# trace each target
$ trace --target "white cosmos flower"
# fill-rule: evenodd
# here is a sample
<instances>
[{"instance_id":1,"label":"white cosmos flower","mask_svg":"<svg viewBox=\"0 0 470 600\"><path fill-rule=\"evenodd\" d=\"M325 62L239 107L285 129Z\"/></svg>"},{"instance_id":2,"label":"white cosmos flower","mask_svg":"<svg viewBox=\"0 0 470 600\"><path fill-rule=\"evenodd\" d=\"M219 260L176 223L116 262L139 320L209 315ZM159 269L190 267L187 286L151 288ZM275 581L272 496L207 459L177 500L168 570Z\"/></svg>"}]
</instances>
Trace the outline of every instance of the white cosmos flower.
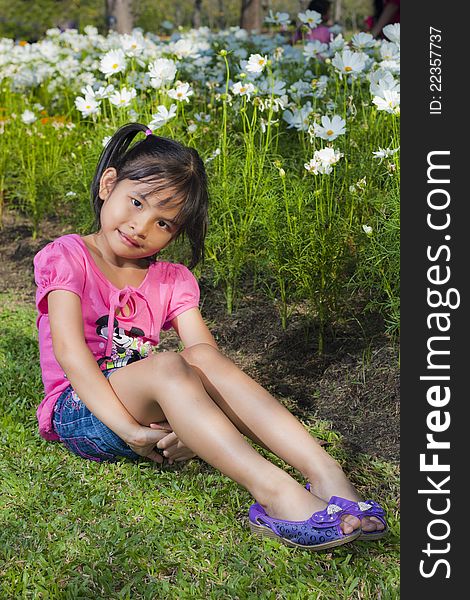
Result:
<instances>
[{"instance_id":1,"label":"white cosmos flower","mask_svg":"<svg viewBox=\"0 0 470 600\"><path fill-rule=\"evenodd\" d=\"M176 88L172 89L167 92L168 96L173 99L181 102L184 101L189 102L189 96L193 95L194 92L190 89L189 83L185 82L186 83L177 82Z\"/></svg>"},{"instance_id":2,"label":"white cosmos flower","mask_svg":"<svg viewBox=\"0 0 470 600\"><path fill-rule=\"evenodd\" d=\"M308 59L312 59L315 58L320 57L328 51L328 45L319 41L320 40L315 40L304 45L303 55Z\"/></svg>"},{"instance_id":3,"label":"white cosmos flower","mask_svg":"<svg viewBox=\"0 0 470 600\"><path fill-rule=\"evenodd\" d=\"M143 51L145 47L143 43L143 40L136 36L127 34L121 35L121 41L124 52L126 56L130 57L134 57L140 55Z\"/></svg>"},{"instance_id":4,"label":"white cosmos flower","mask_svg":"<svg viewBox=\"0 0 470 600\"><path fill-rule=\"evenodd\" d=\"M289 25L290 21L290 14L282 12L276 12L275 16L270 9L268 17L265 18L265 22L268 23L280 26L285 26Z\"/></svg>"},{"instance_id":5,"label":"white cosmos flower","mask_svg":"<svg viewBox=\"0 0 470 600\"><path fill-rule=\"evenodd\" d=\"M177 108L177 104L171 104L169 109L162 105L157 106L157 112L151 115L152 119L148 126L152 131L158 129L164 125L170 120L176 116Z\"/></svg>"},{"instance_id":6,"label":"white cosmos flower","mask_svg":"<svg viewBox=\"0 0 470 600\"><path fill-rule=\"evenodd\" d=\"M332 171L333 165L339 161L343 154L329 147L315 151L313 158L309 162L304 164L305 169L311 174L330 174Z\"/></svg>"},{"instance_id":7,"label":"white cosmos flower","mask_svg":"<svg viewBox=\"0 0 470 600\"><path fill-rule=\"evenodd\" d=\"M100 111L100 102L93 98L89 98L77 97L75 100L75 105L77 109L81 112L83 117L86 117L94 114L98 114Z\"/></svg>"},{"instance_id":8,"label":"white cosmos flower","mask_svg":"<svg viewBox=\"0 0 470 600\"><path fill-rule=\"evenodd\" d=\"M392 149L388 148L384 149L380 147L379 146L379 150L372 153L374 158L379 159L381 163L383 161L382 160L386 158L391 156L399 151L400 148Z\"/></svg>"},{"instance_id":9,"label":"white cosmos flower","mask_svg":"<svg viewBox=\"0 0 470 600\"><path fill-rule=\"evenodd\" d=\"M176 64L172 59L160 58L150 64L148 70L151 81L151 86L157 89L160 88L163 84L172 82L176 75L177 69Z\"/></svg>"},{"instance_id":10,"label":"white cosmos flower","mask_svg":"<svg viewBox=\"0 0 470 600\"><path fill-rule=\"evenodd\" d=\"M362 225L362 228L366 235L371 236L373 232L373 228L370 226L366 225Z\"/></svg>"},{"instance_id":11,"label":"white cosmos flower","mask_svg":"<svg viewBox=\"0 0 470 600\"><path fill-rule=\"evenodd\" d=\"M116 50L112 50L106 53L102 58L100 62L99 70L107 77L113 74L125 71L126 65L126 59L124 53L122 49L118 49Z\"/></svg>"},{"instance_id":12,"label":"white cosmos flower","mask_svg":"<svg viewBox=\"0 0 470 600\"><path fill-rule=\"evenodd\" d=\"M389 71L381 68L376 71L370 73L368 77L370 82L370 93L374 96L378 95L383 97L384 90L393 90L398 91L400 90L400 86L399 82L394 79L393 74Z\"/></svg>"},{"instance_id":13,"label":"white cosmos flower","mask_svg":"<svg viewBox=\"0 0 470 600\"><path fill-rule=\"evenodd\" d=\"M352 52L347 48L340 54L336 53L332 61L333 66L340 72L346 74L355 74L361 72L365 68L366 56L362 53Z\"/></svg>"},{"instance_id":14,"label":"white cosmos flower","mask_svg":"<svg viewBox=\"0 0 470 600\"><path fill-rule=\"evenodd\" d=\"M33 112L27 109L23 112L21 116L21 121L22 119L23 123L28 124L28 125L34 123L37 119L37 118Z\"/></svg>"},{"instance_id":15,"label":"white cosmos flower","mask_svg":"<svg viewBox=\"0 0 470 600\"><path fill-rule=\"evenodd\" d=\"M252 83L246 82L236 82L231 88L231 90L234 95L246 96L249 101L251 96L255 91L255 87Z\"/></svg>"},{"instance_id":16,"label":"white cosmos flower","mask_svg":"<svg viewBox=\"0 0 470 600\"><path fill-rule=\"evenodd\" d=\"M310 28L313 29L317 27L321 23L322 17L320 13L316 11L312 10L307 10L303 13L298 13L298 17L301 22L305 24Z\"/></svg>"},{"instance_id":17,"label":"white cosmos flower","mask_svg":"<svg viewBox=\"0 0 470 600\"><path fill-rule=\"evenodd\" d=\"M386 38L395 43L399 45L400 43L400 23L393 23L395 24L390 24L385 26L382 31Z\"/></svg>"},{"instance_id":18,"label":"white cosmos flower","mask_svg":"<svg viewBox=\"0 0 470 600\"><path fill-rule=\"evenodd\" d=\"M135 88L128 89L124 87L120 90L116 90L109 98L110 103L119 107L128 107L132 99L136 97L137 94Z\"/></svg>"},{"instance_id":19,"label":"white cosmos flower","mask_svg":"<svg viewBox=\"0 0 470 600\"><path fill-rule=\"evenodd\" d=\"M307 131L309 126L309 117L313 109L311 103L307 102L303 107L299 109L287 110L283 113L283 120L288 123L288 128L294 128L299 131Z\"/></svg>"},{"instance_id":20,"label":"white cosmos flower","mask_svg":"<svg viewBox=\"0 0 470 600\"><path fill-rule=\"evenodd\" d=\"M330 50L333 52L339 52L344 49L346 42L343 37L341 33L339 33L330 43Z\"/></svg>"},{"instance_id":21,"label":"white cosmos flower","mask_svg":"<svg viewBox=\"0 0 470 600\"><path fill-rule=\"evenodd\" d=\"M400 110L400 93L396 91L392 90L383 90L383 97L379 96L375 96L373 99L373 103L377 106L377 110L384 111L391 114L399 114Z\"/></svg>"},{"instance_id":22,"label":"white cosmos flower","mask_svg":"<svg viewBox=\"0 0 470 600\"><path fill-rule=\"evenodd\" d=\"M354 35L351 40L351 44L355 49L359 51L372 48L376 45L376 41L373 36L369 33L363 32L359 32Z\"/></svg>"},{"instance_id":23,"label":"white cosmos flower","mask_svg":"<svg viewBox=\"0 0 470 600\"><path fill-rule=\"evenodd\" d=\"M189 58L189 57L196 58L200 56L198 49L194 41L188 38L181 38L170 46L170 50L175 54L178 59Z\"/></svg>"},{"instance_id":24,"label":"white cosmos flower","mask_svg":"<svg viewBox=\"0 0 470 600\"><path fill-rule=\"evenodd\" d=\"M400 47L396 43L383 40L380 47L380 54L383 61L399 61L400 57Z\"/></svg>"},{"instance_id":25,"label":"white cosmos flower","mask_svg":"<svg viewBox=\"0 0 470 600\"><path fill-rule=\"evenodd\" d=\"M263 70L267 63L267 56L262 56L259 54L251 54L245 68L248 72L253 73L261 73Z\"/></svg>"},{"instance_id":26,"label":"white cosmos flower","mask_svg":"<svg viewBox=\"0 0 470 600\"><path fill-rule=\"evenodd\" d=\"M325 140L332 141L341 135L345 134L345 127L346 123L344 119L337 115L334 115L331 120L328 116L322 116L321 121L321 125L315 123L313 127L315 136L319 137Z\"/></svg>"}]
</instances>

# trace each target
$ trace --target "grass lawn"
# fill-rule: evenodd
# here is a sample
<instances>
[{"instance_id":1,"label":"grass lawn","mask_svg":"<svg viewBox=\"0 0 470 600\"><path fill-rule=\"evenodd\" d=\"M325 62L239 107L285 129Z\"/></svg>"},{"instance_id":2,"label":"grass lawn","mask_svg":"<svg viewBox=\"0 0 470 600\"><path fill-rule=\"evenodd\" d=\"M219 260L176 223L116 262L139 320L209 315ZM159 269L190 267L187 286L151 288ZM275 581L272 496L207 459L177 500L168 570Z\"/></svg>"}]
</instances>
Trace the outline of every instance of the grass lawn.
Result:
<instances>
[{"instance_id":1,"label":"grass lawn","mask_svg":"<svg viewBox=\"0 0 470 600\"><path fill-rule=\"evenodd\" d=\"M313 421L306 424L312 433L329 442L328 450L338 458L361 492L383 503L388 510L391 533L380 542L355 542L329 552L315 553L289 548L271 540L261 540L251 536L248 526L248 509L253 500L244 489L199 460L161 469L147 462L96 463L75 457L59 444L44 441L38 434L35 410L41 399L42 392L35 324L35 310L30 304L18 302L10 293L0 296L0 423L0 596L2 600L24 598L59 599L160 599L164 598L291 599L398 599L399 592L398 466L366 456L349 455L343 448L340 437L324 422ZM280 460L269 454L270 459L280 465ZM299 474L290 470L300 482Z\"/></svg>"}]
</instances>

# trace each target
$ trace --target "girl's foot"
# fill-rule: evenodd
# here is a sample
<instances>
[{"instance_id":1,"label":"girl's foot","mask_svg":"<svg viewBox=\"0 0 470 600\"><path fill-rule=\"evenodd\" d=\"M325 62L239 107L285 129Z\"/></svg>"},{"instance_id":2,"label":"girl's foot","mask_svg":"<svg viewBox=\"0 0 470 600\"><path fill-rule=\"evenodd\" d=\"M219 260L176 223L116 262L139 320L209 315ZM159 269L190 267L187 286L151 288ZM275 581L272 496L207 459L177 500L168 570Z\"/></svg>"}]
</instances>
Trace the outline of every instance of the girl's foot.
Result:
<instances>
[{"instance_id":1,"label":"girl's foot","mask_svg":"<svg viewBox=\"0 0 470 600\"><path fill-rule=\"evenodd\" d=\"M313 513L324 510L327 506L327 503L313 493L308 491L295 481L293 485L285 485L281 487L282 493L276 492L271 494L265 504L261 502L259 503L270 517L290 521L304 521L310 518ZM360 526L360 520L350 515L345 515L342 521L341 528L344 534L349 534L357 530Z\"/></svg>"},{"instance_id":2,"label":"girl's foot","mask_svg":"<svg viewBox=\"0 0 470 600\"><path fill-rule=\"evenodd\" d=\"M310 480L309 492L315 497L329 500L333 496L338 496L356 502L361 502L363 500L349 481L340 467L335 463L321 476L317 475ZM360 525L363 532L369 532L382 531L385 527L384 523L376 517L364 517ZM345 515L342 520L350 524L356 524L360 521L351 515Z\"/></svg>"}]
</instances>

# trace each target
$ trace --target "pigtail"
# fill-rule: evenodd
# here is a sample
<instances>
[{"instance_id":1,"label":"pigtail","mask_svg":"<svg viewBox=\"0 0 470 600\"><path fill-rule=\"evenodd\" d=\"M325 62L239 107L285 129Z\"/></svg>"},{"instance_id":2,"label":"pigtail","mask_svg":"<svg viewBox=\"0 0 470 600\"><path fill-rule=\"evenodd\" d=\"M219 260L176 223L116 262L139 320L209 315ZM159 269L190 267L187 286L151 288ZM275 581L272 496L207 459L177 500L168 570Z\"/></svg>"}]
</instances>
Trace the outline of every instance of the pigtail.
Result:
<instances>
[{"instance_id":1,"label":"pigtail","mask_svg":"<svg viewBox=\"0 0 470 600\"><path fill-rule=\"evenodd\" d=\"M146 133L147 129L144 125L137 123L131 123L123 126L119 129L116 132L108 142L101 153L91 186L91 201L93 212L95 216L95 227L99 229L100 223L100 214L103 201L99 197L100 180L105 170L109 167L118 167L135 136L140 132Z\"/></svg>"}]
</instances>

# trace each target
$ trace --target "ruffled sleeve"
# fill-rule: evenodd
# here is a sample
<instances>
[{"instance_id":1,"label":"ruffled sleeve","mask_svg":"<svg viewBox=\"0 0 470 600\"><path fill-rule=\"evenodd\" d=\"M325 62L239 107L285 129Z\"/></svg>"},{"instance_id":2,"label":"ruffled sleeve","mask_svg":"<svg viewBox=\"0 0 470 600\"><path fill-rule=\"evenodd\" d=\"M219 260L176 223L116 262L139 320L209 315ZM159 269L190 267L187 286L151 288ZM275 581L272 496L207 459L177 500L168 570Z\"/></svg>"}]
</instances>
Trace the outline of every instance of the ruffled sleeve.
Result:
<instances>
[{"instance_id":1,"label":"ruffled sleeve","mask_svg":"<svg viewBox=\"0 0 470 600\"><path fill-rule=\"evenodd\" d=\"M167 312L162 329L166 330L170 329L172 320L184 312L199 305L200 293L199 287L197 281L191 271L181 264L172 264L167 276L172 279L172 291L168 305Z\"/></svg>"},{"instance_id":2,"label":"ruffled sleeve","mask_svg":"<svg viewBox=\"0 0 470 600\"><path fill-rule=\"evenodd\" d=\"M63 290L70 291L82 297L85 281L85 266L81 257L74 252L66 243L57 240L50 243L37 253L34 259L34 274L37 287L36 294L36 305L40 314L47 314L48 310L47 299L48 293L54 290Z\"/></svg>"}]
</instances>

